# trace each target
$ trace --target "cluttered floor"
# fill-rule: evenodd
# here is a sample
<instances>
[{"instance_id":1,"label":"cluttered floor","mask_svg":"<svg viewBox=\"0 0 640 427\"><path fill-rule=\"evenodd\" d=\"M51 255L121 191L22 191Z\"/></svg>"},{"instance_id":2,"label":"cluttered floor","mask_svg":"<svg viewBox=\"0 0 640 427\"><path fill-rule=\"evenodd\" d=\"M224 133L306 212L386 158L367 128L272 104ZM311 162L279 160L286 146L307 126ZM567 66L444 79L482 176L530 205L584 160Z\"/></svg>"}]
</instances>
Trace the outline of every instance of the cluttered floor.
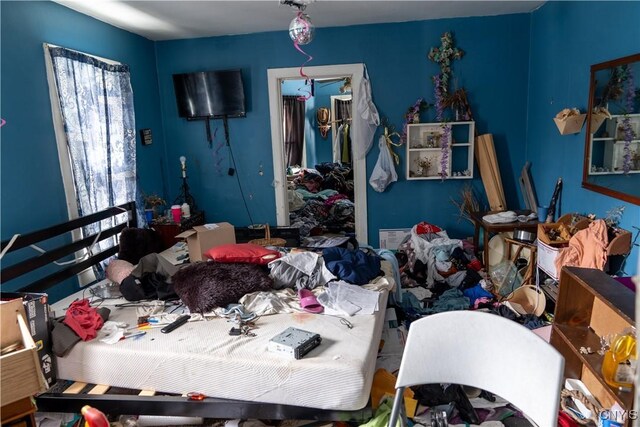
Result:
<instances>
[{"instance_id":1,"label":"cluttered floor","mask_svg":"<svg viewBox=\"0 0 640 427\"><path fill-rule=\"evenodd\" d=\"M372 418L359 422L341 423L350 426L382 427L388 424L397 373L403 358L405 341L412 323L432 314L460 310L484 311L520 324L548 341L551 317L546 310L546 298L529 278L524 281L512 262L495 263L488 273L476 253L476 248L469 241L450 238L446 231L435 225L422 222L415 225L400 243L396 251L378 250L378 254L391 264L395 281L399 284L389 296L371 391ZM412 387L405 396L407 417L417 424L427 426L465 425L498 426L527 426L532 425L519 410L500 397L480 389L453 384L431 384ZM320 423L311 421L221 420L181 417L127 416L111 416L111 425L134 426L141 425L210 425L230 427L259 427L263 426L288 427ZM40 413L41 425L75 425L77 418ZM578 416L569 408L559 414L563 425L572 426ZM48 424L42 418L54 417L55 421Z\"/></svg>"}]
</instances>

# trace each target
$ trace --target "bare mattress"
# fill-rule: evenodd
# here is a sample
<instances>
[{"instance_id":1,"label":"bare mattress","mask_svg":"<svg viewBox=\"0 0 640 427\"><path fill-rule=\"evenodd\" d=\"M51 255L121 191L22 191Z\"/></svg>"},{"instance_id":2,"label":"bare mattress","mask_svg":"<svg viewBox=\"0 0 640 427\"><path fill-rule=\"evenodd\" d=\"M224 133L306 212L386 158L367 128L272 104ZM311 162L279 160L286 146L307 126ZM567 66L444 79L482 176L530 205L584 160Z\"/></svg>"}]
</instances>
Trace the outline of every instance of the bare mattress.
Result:
<instances>
[{"instance_id":1,"label":"bare mattress","mask_svg":"<svg viewBox=\"0 0 640 427\"><path fill-rule=\"evenodd\" d=\"M387 277L378 277L370 287L379 290L378 310L372 315L358 315L347 318L353 327L347 327L339 317L322 314L312 314L300 311L262 316L256 321L255 337L228 335L232 324L220 317L190 322L167 334L161 332L159 328L147 330L144 336L122 340L112 344L101 343L99 334L95 340L79 343L64 357L57 357L58 378L95 384L181 394L196 392L210 397L338 410L355 410L363 408L368 402L380 340L389 289L393 286L392 280ZM294 327L319 334L322 338L322 343L301 359L267 350L269 340L289 327ZM135 325L138 317L135 307L115 307L126 300L104 300L100 305L111 309L110 320ZM78 293L52 305L57 315L76 298L82 296Z\"/></svg>"}]
</instances>

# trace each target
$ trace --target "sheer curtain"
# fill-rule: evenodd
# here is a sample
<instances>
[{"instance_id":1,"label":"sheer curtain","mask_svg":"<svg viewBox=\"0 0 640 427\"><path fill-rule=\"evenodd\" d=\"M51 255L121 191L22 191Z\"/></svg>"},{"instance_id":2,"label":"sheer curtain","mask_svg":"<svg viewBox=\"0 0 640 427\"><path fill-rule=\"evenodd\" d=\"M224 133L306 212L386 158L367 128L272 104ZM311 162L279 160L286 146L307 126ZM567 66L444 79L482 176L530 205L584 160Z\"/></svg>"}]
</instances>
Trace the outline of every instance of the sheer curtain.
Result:
<instances>
[{"instance_id":1,"label":"sheer curtain","mask_svg":"<svg viewBox=\"0 0 640 427\"><path fill-rule=\"evenodd\" d=\"M301 166L302 162L304 139L305 109L305 100L300 100L298 96L283 96L283 127L285 155L286 166Z\"/></svg>"},{"instance_id":2,"label":"sheer curtain","mask_svg":"<svg viewBox=\"0 0 640 427\"><path fill-rule=\"evenodd\" d=\"M66 144L58 144L59 150L68 153L59 152L60 157L68 156L73 187L65 186L68 201L74 197L77 205L77 216L91 214L112 206L138 199L136 188L136 152L135 119L129 69L127 65L112 63L73 50L45 45L50 57L59 107L54 109L54 114L58 110L64 126L64 134L57 133L57 139L63 139ZM83 234L87 236L99 233L101 224L93 224L86 227ZM109 239L100 243L101 249L112 247L116 240ZM70 216L75 217L74 213L70 208Z\"/></svg>"}]
</instances>

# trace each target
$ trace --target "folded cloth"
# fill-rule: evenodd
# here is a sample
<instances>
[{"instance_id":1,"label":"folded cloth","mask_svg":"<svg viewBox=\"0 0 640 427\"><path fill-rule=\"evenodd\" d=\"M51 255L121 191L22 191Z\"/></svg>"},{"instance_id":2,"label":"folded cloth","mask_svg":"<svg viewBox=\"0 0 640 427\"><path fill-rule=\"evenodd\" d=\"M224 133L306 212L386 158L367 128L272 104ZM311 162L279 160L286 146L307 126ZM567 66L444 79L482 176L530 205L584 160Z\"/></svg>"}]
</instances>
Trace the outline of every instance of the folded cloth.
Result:
<instances>
[{"instance_id":1,"label":"folded cloth","mask_svg":"<svg viewBox=\"0 0 640 427\"><path fill-rule=\"evenodd\" d=\"M83 300L74 301L68 308L63 322L68 326L84 341L91 340L97 336L97 331L102 327L104 320L97 311L89 305L88 299L81 299Z\"/></svg>"},{"instance_id":2,"label":"folded cloth","mask_svg":"<svg viewBox=\"0 0 640 427\"><path fill-rule=\"evenodd\" d=\"M495 214L491 214L483 216L483 220L489 223L509 223L517 221L517 216L515 212L511 211L507 211L501 212Z\"/></svg>"}]
</instances>

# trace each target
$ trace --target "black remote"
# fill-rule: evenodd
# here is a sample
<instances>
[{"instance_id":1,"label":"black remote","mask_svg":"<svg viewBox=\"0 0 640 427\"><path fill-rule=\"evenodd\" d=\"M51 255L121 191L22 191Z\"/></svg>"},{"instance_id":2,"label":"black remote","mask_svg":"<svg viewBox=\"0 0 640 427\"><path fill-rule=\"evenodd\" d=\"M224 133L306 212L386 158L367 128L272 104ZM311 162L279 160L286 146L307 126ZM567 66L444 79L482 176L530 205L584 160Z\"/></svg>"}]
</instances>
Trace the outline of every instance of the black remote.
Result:
<instances>
[{"instance_id":1,"label":"black remote","mask_svg":"<svg viewBox=\"0 0 640 427\"><path fill-rule=\"evenodd\" d=\"M162 328L161 331L163 333L169 333L186 323L187 323L190 318L190 315L183 315L170 324Z\"/></svg>"}]
</instances>

